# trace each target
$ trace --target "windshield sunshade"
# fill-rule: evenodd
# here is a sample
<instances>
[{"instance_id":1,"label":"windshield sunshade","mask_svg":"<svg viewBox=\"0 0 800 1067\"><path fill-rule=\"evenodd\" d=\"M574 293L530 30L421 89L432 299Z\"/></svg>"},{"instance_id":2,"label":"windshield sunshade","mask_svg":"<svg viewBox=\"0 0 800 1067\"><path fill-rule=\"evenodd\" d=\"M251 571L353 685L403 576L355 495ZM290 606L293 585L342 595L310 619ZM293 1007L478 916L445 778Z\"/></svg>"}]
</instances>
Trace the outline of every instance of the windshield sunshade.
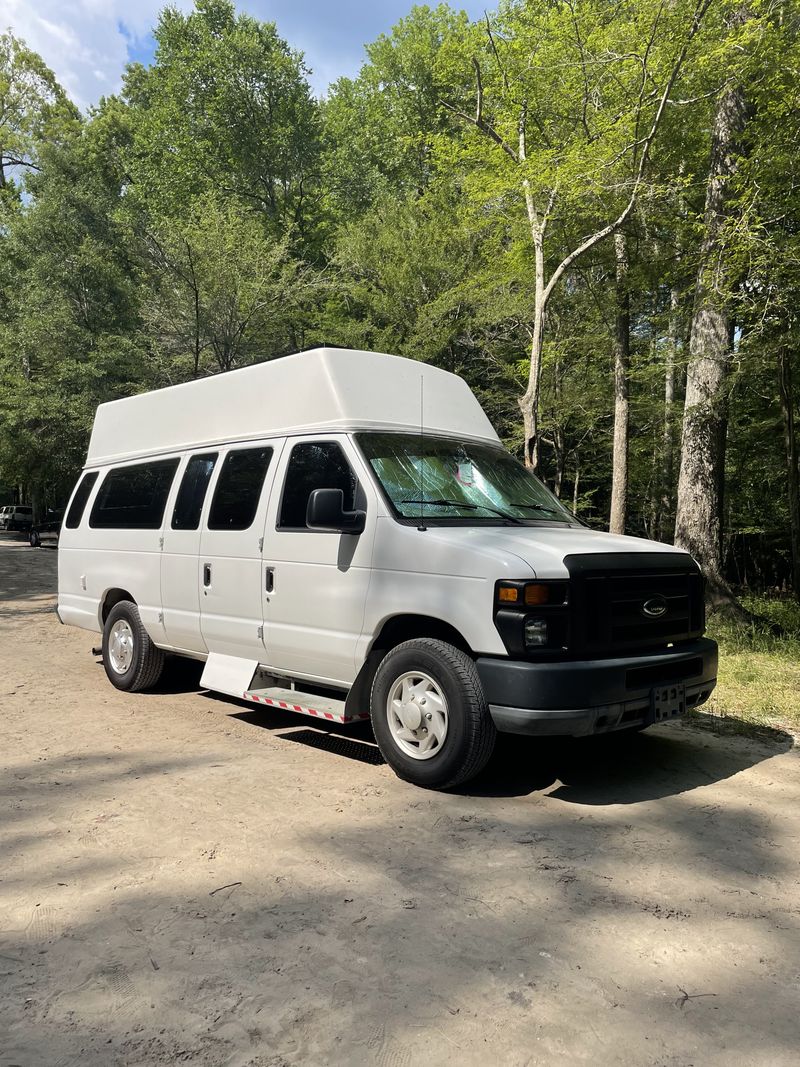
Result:
<instances>
[{"instance_id":1,"label":"windshield sunshade","mask_svg":"<svg viewBox=\"0 0 800 1067\"><path fill-rule=\"evenodd\" d=\"M398 433L360 433L357 440L399 518L436 523L449 523L459 520L475 524L578 523L575 519L534 475L504 450L477 443L465 443L445 438Z\"/></svg>"}]
</instances>

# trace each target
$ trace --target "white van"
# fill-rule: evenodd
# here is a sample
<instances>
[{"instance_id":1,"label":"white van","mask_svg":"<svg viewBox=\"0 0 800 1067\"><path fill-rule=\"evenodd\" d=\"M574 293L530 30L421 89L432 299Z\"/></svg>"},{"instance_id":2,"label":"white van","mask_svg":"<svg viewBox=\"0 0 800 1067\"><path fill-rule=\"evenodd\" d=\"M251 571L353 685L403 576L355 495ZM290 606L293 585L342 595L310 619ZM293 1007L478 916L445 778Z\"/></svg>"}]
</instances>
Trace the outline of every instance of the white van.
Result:
<instances>
[{"instance_id":1,"label":"white van","mask_svg":"<svg viewBox=\"0 0 800 1067\"><path fill-rule=\"evenodd\" d=\"M29 505L11 505L0 509L0 528L10 531L27 531L31 528L33 515L33 508Z\"/></svg>"},{"instance_id":2,"label":"white van","mask_svg":"<svg viewBox=\"0 0 800 1067\"><path fill-rule=\"evenodd\" d=\"M156 684L167 652L206 661L201 683L211 690L343 724L370 717L380 751L399 776L422 786L445 788L472 778L490 757L497 731L574 736L647 726L705 702L716 684L717 645L704 637L703 579L691 556L666 545L589 530L505 449L464 380L440 369L390 355L324 348L103 405L97 411L85 469L69 503L60 538L58 613L62 622L101 632L105 673L116 688L136 691Z\"/></svg>"}]
</instances>

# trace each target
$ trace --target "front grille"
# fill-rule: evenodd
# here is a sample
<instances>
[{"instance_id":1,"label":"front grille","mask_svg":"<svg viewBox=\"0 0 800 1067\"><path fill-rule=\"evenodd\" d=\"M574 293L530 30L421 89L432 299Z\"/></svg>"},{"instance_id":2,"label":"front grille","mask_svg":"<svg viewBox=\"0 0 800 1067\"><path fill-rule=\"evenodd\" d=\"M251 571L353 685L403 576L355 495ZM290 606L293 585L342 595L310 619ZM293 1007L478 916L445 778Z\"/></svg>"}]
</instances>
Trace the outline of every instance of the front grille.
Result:
<instances>
[{"instance_id":1,"label":"front grille","mask_svg":"<svg viewBox=\"0 0 800 1067\"><path fill-rule=\"evenodd\" d=\"M632 649L657 648L701 636L704 628L703 578L691 558L670 553L570 555L564 559L572 579L570 630L570 648L585 654L608 655ZM663 609L660 615L648 614L646 606L653 611Z\"/></svg>"}]
</instances>

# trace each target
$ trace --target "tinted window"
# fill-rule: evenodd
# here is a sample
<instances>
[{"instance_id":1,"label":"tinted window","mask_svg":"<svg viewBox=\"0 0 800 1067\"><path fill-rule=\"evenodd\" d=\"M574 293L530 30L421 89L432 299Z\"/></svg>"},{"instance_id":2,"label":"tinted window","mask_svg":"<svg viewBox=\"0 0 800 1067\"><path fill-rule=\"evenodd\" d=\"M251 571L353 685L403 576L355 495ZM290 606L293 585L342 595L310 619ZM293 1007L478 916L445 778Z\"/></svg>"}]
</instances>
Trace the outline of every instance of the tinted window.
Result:
<instances>
[{"instance_id":1,"label":"tinted window","mask_svg":"<svg viewBox=\"0 0 800 1067\"><path fill-rule=\"evenodd\" d=\"M344 510L354 510L355 505L356 479L340 446L334 442L301 443L294 446L289 461L278 523L279 528L306 528L306 512L310 495L315 489L326 488L341 489L344 494Z\"/></svg>"},{"instance_id":2,"label":"tinted window","mask_svg":"<svg viewBox=\"0 0 800 1067\"><path fill-rule=\"evenodd\" d=\"M96 481L98 476L98 472L90 472L83 476L73 497L66 519L66 526L72 529L77 528L80 524L86 504Z\"/></svg>"},{"instance_id":3,"label":"tinted window","mask_svg":"<svg viewBox=\"0 0 800 1067\"><path fill-rule=\"evenodd\" d=\"M173 514L171 524L173 529L195 530L199 527L201 513L209 481L217 459L217 453L195 455L190 458L182 479Z\"/></svg>"},{"instance_id":4,"label":"tinted window","mask_svg":"<svg viewBox=\"0 0 800 1067\"><path fill-rule=\"evenodd\" d=\"M178 463L178 458L112 469L106 476L93 506L90 518L90 526L95 528L158 529L161 525L167 499Z\"/></svg>"},{"instance_id":5,"label":"tinted window","mask_svg":"<svg viewBox=\"0 0 800 1067\"><path fill-rule=\"evenodd\" d=\"M208 522L208 529L235 530L247 529L254 520L264 480L272 454L272 448L256 448L230 451L224 460L215 491Z\"/></svg>"}]
</instances>

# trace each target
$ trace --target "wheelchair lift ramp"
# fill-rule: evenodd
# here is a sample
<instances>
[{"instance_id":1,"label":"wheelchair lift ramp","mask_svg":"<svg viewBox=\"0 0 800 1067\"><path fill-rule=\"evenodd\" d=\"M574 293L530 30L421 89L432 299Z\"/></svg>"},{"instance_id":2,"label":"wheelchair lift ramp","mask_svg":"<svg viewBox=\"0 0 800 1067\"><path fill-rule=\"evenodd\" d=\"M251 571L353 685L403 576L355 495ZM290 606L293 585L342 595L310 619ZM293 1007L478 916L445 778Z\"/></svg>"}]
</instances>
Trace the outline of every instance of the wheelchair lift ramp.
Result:
<instances>
[{"instance_id":1,"label":"wheelchair lift ramp","mask_svg":"<svg viewBox=\"0 0 800 1067\"><path fill-rule=\"evenodd\" d=\"M243 690L248 689L251 684L258 666L258 661L216 653L210 653L206 662L200 683L202 687L229 695L239 697Z\"/></svg>"},{"instance_id":2,"label":"wheelchair lift ramp","mask_svg":"<svg viewBox=\"0 0 800 1067\"><path fill-rule=\"evenodd\" d=\"M302 692L298 690L271 687L257 690L244 690L241 694L242 698L255 703L290 711L342 724L369 719L368 711L350 716L345 716L345 701Z\"/></svg>"}]
</instances>

